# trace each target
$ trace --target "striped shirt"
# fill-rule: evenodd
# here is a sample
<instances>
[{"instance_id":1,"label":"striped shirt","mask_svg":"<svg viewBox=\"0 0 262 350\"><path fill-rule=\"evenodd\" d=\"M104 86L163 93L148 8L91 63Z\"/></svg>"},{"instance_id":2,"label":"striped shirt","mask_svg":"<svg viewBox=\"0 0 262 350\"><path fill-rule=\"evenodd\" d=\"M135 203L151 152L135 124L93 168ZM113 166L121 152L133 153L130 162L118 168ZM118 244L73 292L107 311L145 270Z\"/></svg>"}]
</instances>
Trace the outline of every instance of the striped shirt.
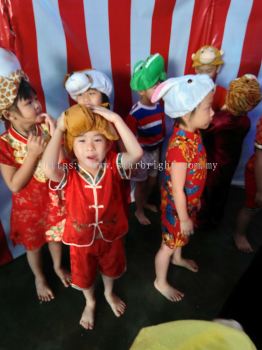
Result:
<instances>
[{"instance_id":1,"label":"striped shirt","mask_svg":"<svg viewBox=\"0 0 262 350\"><path fill-rule=\"evenodd\" d=\"M136 135L139 142L143 149L150 151L156 149L162 142L164 138L165 131L164 112L163 108L159 103L149 106L143 105L139 100L132 108L130 112L125 121L134 134Z\"/></svg>"}]
</instances>

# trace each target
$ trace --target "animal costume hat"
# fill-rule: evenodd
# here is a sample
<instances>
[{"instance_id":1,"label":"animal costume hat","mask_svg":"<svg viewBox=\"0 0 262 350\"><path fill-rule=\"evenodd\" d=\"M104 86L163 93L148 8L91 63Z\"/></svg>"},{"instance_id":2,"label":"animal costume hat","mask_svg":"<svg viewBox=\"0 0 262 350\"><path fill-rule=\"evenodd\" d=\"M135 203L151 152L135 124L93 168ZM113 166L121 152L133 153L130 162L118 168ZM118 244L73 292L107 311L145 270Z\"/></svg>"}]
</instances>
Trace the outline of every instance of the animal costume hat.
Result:
<instances>
[{"instance_id":1,"label":"animal costume hat","mask_svg":"<svg viewBox=\"0 0 262 350\"><path fill-rule=\"evenodd\" d=\"M165 112L169 117L173 118L177 118L185 115L190 112L194 110L197 106L204 98L208 93L212 91L215 87L214 83L210 77L204 74L200 74L196 75L187 75L180 77L175 78L171 78L165 81L158 86L157 87L152 95L151 102L154 103L162 98L163 98L164 102L164 108Z\"/></svg>"},{"instance_id":2,"label":"animal costume hat","mask_svg":"<svg viewBox=\"0 0 262 350\"><path fill-rule=\"evenodd\" d=\"M246 74L241 77L231 81L226 97L226 109L232 114L236 116L244 115L245 114L256 106L262 99L262 95L259 83L257 79L254 75L250 74Z\"/></svg>"},{"instance_id":3,"label":"animal costume hat","mask_svg":"<svg viewBox=\"0 0 262 350\"><path fill-rule=\"evenodd\" d=\"M19 62L16 56L12 52L2 48L0 48L0 118L3 117L3 112L12 106L16 98L19 88L20 83L22 78L28 80L28 78L22 70Z\"/></svg>"},{"instance_id":4,"label":"animal costume hat","mask_svg":"<svg viewBox=\"0 0 262 350\"><path fill-rule=\"evenodd\" d=\"M95 89L103 93L110 98L113 89L111 80L103 73L99 71L90 69L72 73L73 74L67 74L65 78L65 87L68 93L73 100L77 102L77 96L82 93L90 89Z\"/></svg>"},{"instance_id":5,"label":"animal costume hat","mask_svg":"<svg viewBox=\"0 0 262 350\"><path fill-rule=\"evenodd\" d=\"M210 45L206 45L202 47L195 53L193 53L191 57L192 57L193 63L192 67L197 67L205 65L220 66L224 64L224 62L222 59L222 55L224 54L223 50L219 50L216 48Z\"/></svg>"},{"instance_id":6,"label":"animal costume hat","mask_svg":"<svg viewBox=\"0 0 262 350\"><path fill-rule=\"evenodd\" d=\"M163 57L158 53L150 56L144 61L140 61L135 64L133 74L131 78L130 85L133 91L139 91L146 90L150 88L160 81L164 81L166 79L166 75Z\"/></svg>"},{"instance_id":7,"label":"animal costume hat","mask_svg":"<svg viewBox=\"0 0 262 350\"><path fill-rule=\"evenodd\" d=\"M86 107L82 105L76 104L68 109L64 112L65 116L64 119L66 131L65 134L65 146L68 152L72 155L73 149L73 144L75 137L80 136L80 135L89 131L97 131L109 140L113 141L119 138L116 132L112 123L111 123L101 116L92 112L91 110Z\"/></svg>"}]
</instances>

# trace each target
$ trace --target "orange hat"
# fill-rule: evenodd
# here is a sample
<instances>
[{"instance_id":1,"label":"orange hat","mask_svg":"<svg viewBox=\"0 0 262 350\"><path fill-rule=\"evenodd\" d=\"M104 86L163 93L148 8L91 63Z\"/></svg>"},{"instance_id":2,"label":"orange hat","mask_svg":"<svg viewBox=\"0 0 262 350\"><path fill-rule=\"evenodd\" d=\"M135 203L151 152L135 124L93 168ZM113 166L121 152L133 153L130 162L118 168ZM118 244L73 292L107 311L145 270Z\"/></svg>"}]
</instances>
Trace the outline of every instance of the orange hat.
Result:
<instances>
[{"instance_id":1,"label":"orange hat","mask_svg":"<svg viewBox=\"0 0 262 350\"><path fill-rule=\"evenodd\" d=\"M77 104L67 109L64 113L65 115L64 121L66 130L65 135L65 147L71 154L73 150L73 144L75 137L80 135L89 131L97 131L103 135L106 138L111 141L116 140L119 138L116 132L112 123L111 123L101 116L92 112L91 110L86 107L82 105Z\"/></svg>"},{"instance_id":2,"label":"orange hat","mask_svg":"<svg viewBox=\"0 0 262 350\"><path fill-rule=\"evenodd\" d=\"M201 47L197 52L192 54L192 59L193 63L192 67L197 67L205 65L219 66L223 64L224 62L222 59L222 55L224 54L223 50L219 50L213 46L209 45L204 45L206 46Z\"/></svg>"},{"instance_id":3,"label":"orange hat","mask_svg":"<svg viewBox=\"0 0 262 350\"><path fill-rule=\"evenodd\" d=\"M226 109L232 114L236 116L244 115L249 111L253 109L262 99L262 95L259 83L257 79L254 75L250 74L246 74L241 77L231 81L226 97Z\"/></svg>"}]
</instances>

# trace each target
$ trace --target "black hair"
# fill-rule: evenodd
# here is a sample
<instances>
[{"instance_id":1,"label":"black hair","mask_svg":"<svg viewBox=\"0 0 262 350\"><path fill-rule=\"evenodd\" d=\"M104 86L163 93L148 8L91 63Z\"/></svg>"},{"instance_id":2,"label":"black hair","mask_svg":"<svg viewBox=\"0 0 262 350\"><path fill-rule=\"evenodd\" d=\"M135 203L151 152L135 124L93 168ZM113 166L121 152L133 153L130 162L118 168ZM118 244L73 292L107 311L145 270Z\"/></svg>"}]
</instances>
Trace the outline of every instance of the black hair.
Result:
<instances>
[{"instance_id":1,"label":"black hair","mask_svg":"<svg viewBox=\"0 0 262 350\"><path fill-rule=\"evenodd\" d=\"M177 119L176 117L175 124L179 126L180 125L184 126L185 128L187 125L185 121L184 121L182 117L178 117ZM190 113L190 119L192 118L196 111L196 107L197 108L196 106Z\"/></svg>"},{"instance_id":2,"label":"black hair","mask_svg":"<svg viewBox=\"0 0 262 350\"><path fill-rule=\"evenodd\" d=\"M20 83L17 95L11 108L13 107L17 108L17 104L19 100L26 100L31 98L37 94L35 90L28 81L27 81L23 78L22 78Z\"/></svg>"},{"instance_id":3,"label":"black hair","mask_svg":"<svg viewBox=\"0 0 262 350\"><path fill-rule=\"evenodd\" d=\"M109 98L106 94L101 92L102 98L102 105L104 103L108 103L108 107L106 108L110 109L110 102Z\"/></svg>"}]
</instances>

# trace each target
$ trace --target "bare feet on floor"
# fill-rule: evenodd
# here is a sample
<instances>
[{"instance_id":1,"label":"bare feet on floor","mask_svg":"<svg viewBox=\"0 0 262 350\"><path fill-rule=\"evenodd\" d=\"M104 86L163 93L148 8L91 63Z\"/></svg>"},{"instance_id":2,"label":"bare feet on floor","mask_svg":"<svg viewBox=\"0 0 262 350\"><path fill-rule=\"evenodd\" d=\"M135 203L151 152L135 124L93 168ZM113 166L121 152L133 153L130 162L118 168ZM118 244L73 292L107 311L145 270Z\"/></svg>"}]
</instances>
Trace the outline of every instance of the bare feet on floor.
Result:
<instances>
[{"instance_id":1,"label":"bare feet on floor","mask_svg":"<svg viewBox=\"0 0 262 350\"><path fill-rule=\"evenodd\" d=\"M71 277L70 273L66 270L62 268L54 268L55 272L60 279L63 284L65 287L69 287L71 283Z\"/></svg>"},{"instance_id":2,"label":"bare feet on floor","mask_svg":"<svg viewBox=\"0 0 262 350\"><path fill-rule=\"evenodd\" d=\"M242 235L236 234L234 237L235 244L238 249L239 250L245 253L252 253L254 251L252 247L248 241L246 236L244 235Z\"/></svg>"},{"instance_id":3,"label":"bare feet on floor","mask_svg":"<svg viewBox=\"0 0 262 350\"><path fill-rule=\"evenodd\" d=\"M54 299L54 295L52 291L48 285L46 280L41 278L35 278L35 284L38 298L40 302L48 302Z\"/></svg>"},{"instance_id":4,"label":"bare feet on floor","mask_svg":"<svg viewBox=\"0 0 262 350\"><path fill-rule=\"evenodd\" d=\"M187 269L193 272L198 272L199 268L198 266L194 260L186 259L183 258L179 260L176 260L174 257L171 261L171 263L177 266L185 267Z\"/></svg>"},{"instance_id":5,"label":"bare feet on floor","mask_svg":"<svg viewBox=\"0 0 262 350\"><path fill-rule=\"evenodd\" d=\"M158 211L157 206L152 204L146 203L144 206L144 208L149 210L155 213L159 212Z\"/></svg>"},{"instance_id":6,"label":"bare feet on floor","mask_svg":"<svg viewBox=\"0 0 262 350\"><path fill-rule=\"evenodd\" d=\"M111 294L105 294L105 297L112 310L114 314L118 317L122 316L124 313L126 308L126 304L116 295L113 293Z\"/></svg>"},{"instance_id":7,"label":"bare feet on floor","mask_svg":"<svg viewBox=\"0 0 262 350\"><path fill-rule=\"evenodd\" d=\"M168 283L162 284L164 285L159 284L155 281L154 280L154 285L155 287L164 297L173 302L178 302L182 300L184 296L184 293L183 293L169 285Z\"/></svg>"},{"instance_id":8,"label":"bare feet on floor","mask_svg":"<svg viewBox=\"0 0 262 350\"><path fill-rule=\"evenodd\" d=\"M88 302L90 303L86 303L86 305L82 314L82 316L79 323L84 329L88 330L92 330L94 327L94 322L95 306L95 302Z\"/></svg>"},{"instance_id":9,"label":"bare feet on floor","mask_svg":"<svg viewBox=\"0 0 262 350\"><path fill-rule=\"evenodd\" d=\"M143 212L139 212L137 211L136 210L135 215L137 219L141 225L150 225L151 223L149 219L147 218Z\"/></svg>"}]
</instances>

